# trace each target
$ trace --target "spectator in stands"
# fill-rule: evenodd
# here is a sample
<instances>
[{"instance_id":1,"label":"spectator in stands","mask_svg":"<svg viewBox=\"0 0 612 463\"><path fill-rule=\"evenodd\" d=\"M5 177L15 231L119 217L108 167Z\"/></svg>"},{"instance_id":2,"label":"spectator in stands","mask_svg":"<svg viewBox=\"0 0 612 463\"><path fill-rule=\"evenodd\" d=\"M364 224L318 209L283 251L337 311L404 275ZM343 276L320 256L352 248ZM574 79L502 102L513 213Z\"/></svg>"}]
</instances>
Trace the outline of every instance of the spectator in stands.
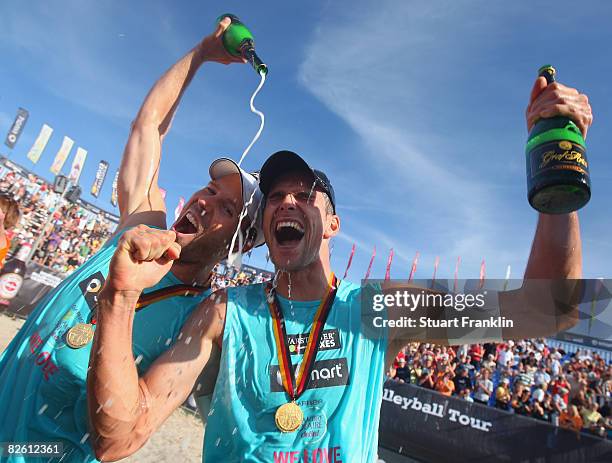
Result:
<instances>
[{"instance_id":1,"label":"spectator in stands","mask_svg":"<svg viewBox=\"0 0 612 463\"><path fill-rule=\"evenodd\" d=\"M422 369L421 366L421 355L419 352L415 352L411 359L410 370L410 378L412 384L418 384L418 381L421 376Z\"/></svg>"},{"instance_id":2,"label":"spectator in stands","mask_svg":"<svg viewBox=\"0 0 612 463\"><path fill-rule=\"evenodd\" d=\"M509 366L512 358L513 354L508 344L500 344L499 347L497 364L499 368L505 368Z\"/></svg>"},{"instance_id":3,"label":"spectator in stands","mask_svg":"<svg viewBox=\"0 0 612 463\"><path fill-rule=\"evenodd\" d=\"M406 365L406 361L405 357L400 357L398 360L398 368L396 369L396 373L394 379L404 383L410 383L410 369Z\"/></svg>"},{"instance_id":4,"label":"spectator in stands","mask_svg":"<svg viewBox=\"0 0 612 463\"><path fill-rule=\"evenodd\" d=\"M584 428L588 431L596 435L603 435L605 428L605 421L602 415L599 413L597 404L594 402L590 402L587 406L583 408L581 413L581 417L583 421Z\"/></svg>"},{"instance_id":5,"label":"spectator in stands","mask_svg":"<svg viewBox=\"0 0 612 463\"><path fill-rule=\"evenodd\" d=\"M469 354L471 358L471 364L477 372L480 368L483 354L484 351L482 345L478 344L473 344L469 352Z\"/></svg>"},{"instance_id":6,"label":"spectator in stands","mask_svg":"<svg viewBox=\"0 0 612 463\"><path fill-rule=\"evenodd\" d=\"M474 399L471 396L471 390L468 388L465 389L460 392L459 396L460 398L468 402L474 403Z\"/></svg>"},{"instance_id":7,"label":"spectator in stands","mask_svg":"<svg viewBox=\"0 0 612 463\"><path fill-rule=\"evenodd\" d=\"M434 376L434 370L430 368L425 367L421 370L421 374L418 379L418 385L425 388L430 389L434 389L435 384L434 383L433 374Z\"/></svg>"},{"instance_id":8,"label":"spectator in stands","mask_svg":"<svg viewBox=\"0 0 612 463\"><path fill-rule=\"evenodd\" d=\"M561 412L559 419L559 426L576 431L578 433L580 432L583 426L583 421L578 411L576 406L572 405Z\"/></svg>"},{"instance_id":9,"label":"spectator in stands","mask_svg":"<svg viewBox=\"0 0 612 463\"><path fill-rule=\"evenodd\" d=\"M491 395L493 391L493 383L490 379L490 370L486 368L480 369L480 371L476 381L474 392L474 401L482 404L487 405L490 399Z\"/></svg>"},{"instance_id":10,"label":"spectator in stands","mask_svg":"<svg viewBox=\"0 0 612 463\"><path fill-rule=\"evenodd\" d=\"M447 371L447 372L442 375L437 381L435 385L435 390L446 396L451 396L455 390L454 383L451 378L451 373Z\"/></svg>"},{"instance_id":11,"label":"spectator in stands","mask_svg":"<svg viewBox=\"0 0 612 463\"><path fill-rule=\"evenodd\" d=\"M19 221L21 215L19 205L14 199L6 195L0 195L0 269L3 265L6 257L11 247L11 241L13 233L13 229Z\"/></svg>"},{"instance_id":12,"label":"spectator in stands","mask_svg":"<svg viewBox=\"0 0 612 463\"><path fill-rule=\"evenodd\" d=\"M510 382L508 378L503 378L497 388L496 392L495 401L495 407L504 410L508 410L509 405L511 400L511 393L509 387Z\"/></svg>"},{"instance_id":13,"label":"spectator in stands","mask_svg":"<svg viewBox=\"0 0 612 463\"><path fill-rule=\"evenodd\" d=\"M496 363L494 359L494 354L490 353L485 355L485 360L483 360L482 365L483 367L492 371L496 369Z\"/></svg>"},{"instance_id":14,"label":"spectator in stands","mask_svg":"<svg viewBox=\"0 0 612 463\"><path fill-rule=\"evenodd\" d=\"M559 395L565 404L568 405L569 401L569 393L571 389L570 385L566 379L565 375L561 374L551 384L551 393L554 395L552 396Z\"/></svg>"},{"instance_id":15,"label":"spectator in stands","mask_svg":"<svg viewBox=\"0 0 612 463\"><path fill-rule=\"evenodd\" d=\"M455 389L458 395L464 389L468 389L472 390L473 386L471 378L469 376L469 370L464 366L459 368L458 374L454 378Z\"/></svg>"},{"instance_id":16,"label":"spectator in stands","mask_svg":"<svg viewBox=\"0 0 612 463\"><path fill-rule=\"evenodd\" d=\"M523 389L520 393L516 393L513 397L511 402L511 406L515 413L521 415L528 416L531 414L530 397L530 393L529 389Z\"/></svg>"}]
</instances>

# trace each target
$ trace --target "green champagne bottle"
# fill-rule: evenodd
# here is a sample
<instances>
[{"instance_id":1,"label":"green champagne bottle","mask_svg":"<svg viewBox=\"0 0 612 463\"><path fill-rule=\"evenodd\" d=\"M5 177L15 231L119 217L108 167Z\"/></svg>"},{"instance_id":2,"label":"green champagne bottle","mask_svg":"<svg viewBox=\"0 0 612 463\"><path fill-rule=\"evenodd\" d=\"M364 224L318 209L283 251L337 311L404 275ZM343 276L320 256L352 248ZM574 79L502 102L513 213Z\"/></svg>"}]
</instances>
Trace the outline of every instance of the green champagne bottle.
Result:
<instances>
[{"instance_id":1,"label":"green champagne bottle","mask_svg":"<svg viewBox=\"0 0 612 463\"><path fill-rule=\"evenodd\" d=\"M240 21L238 17L232 14L224 14L217 19L217 23L227 16L231 19L231 23L224 33L222 38L225 49L232 55L242 57L250 63L258 74L267 74L268 70L267 66L259 57L255 51L255 45L253 36L250 30Z\"/></svg>"},{"instance_id":2,"label":"green champagne bottle","mask_svg":"<svg viewBox=\"0 0 612 463\"><path fill-rule=\"evenodd\" d=\"M529 134L526 149L527 181L528 185L528 200L532 207L540 212L550 214L562 214L575 211L585 206L591 197L590 180L585 142L580 130L572 120L563 116L539 119ZM538 74L546 78L548 84L555 82L555 69L549 64L539 69Z\"/></svg>"}]
</instances>

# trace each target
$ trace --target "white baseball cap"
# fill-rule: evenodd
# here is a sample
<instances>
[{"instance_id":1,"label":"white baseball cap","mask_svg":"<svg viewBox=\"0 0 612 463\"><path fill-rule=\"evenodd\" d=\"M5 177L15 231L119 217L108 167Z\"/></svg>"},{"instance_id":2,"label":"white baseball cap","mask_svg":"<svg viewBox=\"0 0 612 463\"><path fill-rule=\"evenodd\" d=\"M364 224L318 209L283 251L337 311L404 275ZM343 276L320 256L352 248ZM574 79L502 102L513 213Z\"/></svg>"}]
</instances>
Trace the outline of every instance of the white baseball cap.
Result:
<instances>
[{"instance_id":1,"label":"white baseball cap","mask_svg":"<svg viewBox=\"0 0 612 463\"><path fill-rule=\"evenodd\" d=\"M265 241L262 225L262 214L261 207L263 196L259 188L256 173L249 173L242 169L236 162L229 158L219 158L212 162L209 168L209 173L212 180L215 180L231 174L240 174L242 191L243 205L247 207L247 216L250 222L250 227L256 231L254 247L261 246Z\"/></svg>"}]
</instances>

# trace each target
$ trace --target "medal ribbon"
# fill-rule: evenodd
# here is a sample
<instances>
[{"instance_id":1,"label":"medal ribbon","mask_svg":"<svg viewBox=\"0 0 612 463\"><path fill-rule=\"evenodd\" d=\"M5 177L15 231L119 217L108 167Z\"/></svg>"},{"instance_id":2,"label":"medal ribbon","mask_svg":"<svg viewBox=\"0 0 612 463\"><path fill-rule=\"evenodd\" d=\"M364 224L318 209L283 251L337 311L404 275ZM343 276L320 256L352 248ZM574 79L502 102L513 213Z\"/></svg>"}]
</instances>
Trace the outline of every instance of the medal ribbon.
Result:
<instances>
[{"instance_id":1,"label":"medal ribbon","mask_svg":"<svg viewBox=\"0 0 612 463\"><path fill-rule=\"evenodd\" d=\"M140 296L137 303L135 313L154 303L176 296L187 296L194 297L199 295L208 288L201 286L197 286L182 284L177 284L149 292ZM97 320L94 311L90 324L95 325Z\"/></svg>"},{"instance_id":2,"label":"medal ribbon","mask_svg":"<svg viewBox=\"0 0 612 463\"><path fill-rule=\"evenodd\" d=\"M278 354L279 366L284 388L290 397L294 401L301 395L306 388L310 375L320 344L320 340L325 323L334 301L337 290L337 279L333 273L330 276L329 288L327 294L322 300L316 312L300 368L296 379L297 383L294 387L294 378L291 357L289 352L284 318L275 297L271 299L271 282L267 287L268 304L273 320L273 330Z\"/></svg>"}]
</instances>

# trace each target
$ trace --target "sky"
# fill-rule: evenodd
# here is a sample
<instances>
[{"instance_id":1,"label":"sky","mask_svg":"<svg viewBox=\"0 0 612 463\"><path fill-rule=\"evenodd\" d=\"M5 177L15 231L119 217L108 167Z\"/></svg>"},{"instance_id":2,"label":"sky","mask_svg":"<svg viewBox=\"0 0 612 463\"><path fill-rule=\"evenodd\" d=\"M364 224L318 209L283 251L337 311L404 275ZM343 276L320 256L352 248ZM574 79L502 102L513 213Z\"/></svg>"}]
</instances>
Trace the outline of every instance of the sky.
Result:
<instances>
[{"instance_id":1,"label":"sky","mask_svg":"<svg viewBox=\"0 0 612 463\"><path fill-rule=\"evenodd\" d=\"M550 63L557 67L559 81L588 94L595 118L587 140L593 199L580 211L585 277L611 277L612 243L608 238L612 222L608 205L612 190L612 162L606 136L612 132L609 48L612 44L612 3L603 0L567 1L412 1L406 0L277 2L145 1L61 1L0 3L0 136L3 141L19 106L27 109L31 115L14 150L1 145L0 153L52 180L49 168L65 134L76 141L63 173L68 173L77 145L89 151L80 181L84 199L113 212L110 202L111 185L133 120L147 92L161 74L214 28L218 15L233 12L254 32L258 53L269 66L269 77L254 103L267 117L263 134L242 164L248 170L256 170L275 150L292 149L329 176L335 189L342 231L333 244L332 267L342 276L353 244L357 247L348 279L356 282L364 276L374 247L377 252L371 276L383 278L390 248L395 249L391 277L407 279L415 252L421 253L415 278L429 278L439 255L438 277L453 278L457 258L461 257L460 278L478 278L483 258L488 278L503 278L510 264L513 278L522 278L536 225L537 213L528 205L524 154L527 135L524 110L539 66ZM207 182L210 161L224 155L237 160L259 127L259 121L247 104L259 78L248 65L203 65L185 94L163 148L159 185L168 191L167 208L171 217L180 196L188 197ZM44 122L55 130L37 166L25 157ZM99 199L88 194L100 159L111 165ZM269 269L262 247L244 262Z\"/></svg>"}]
</instances>

